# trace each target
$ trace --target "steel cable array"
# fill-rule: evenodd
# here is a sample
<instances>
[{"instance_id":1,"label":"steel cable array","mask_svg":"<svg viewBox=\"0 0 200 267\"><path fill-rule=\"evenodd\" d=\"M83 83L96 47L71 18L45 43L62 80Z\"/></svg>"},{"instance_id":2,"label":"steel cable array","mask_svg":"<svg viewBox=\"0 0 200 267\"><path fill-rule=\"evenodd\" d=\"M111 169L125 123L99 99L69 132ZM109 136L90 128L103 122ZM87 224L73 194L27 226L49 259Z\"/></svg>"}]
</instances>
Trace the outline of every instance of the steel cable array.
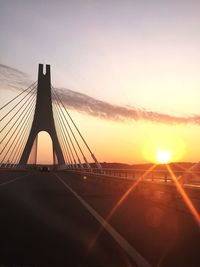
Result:
<instances>
[{"instance_id":1,"label":"steel cable array","mask_svg":"<svg viewBox=\"0 0 200 267\"><path fill-rule=\"evenodd\" d=\"M97 169L102 170L101 166L92 152L90 148L74 121L64 105L61 100L59 96L56 92L56 90L52 85L52 93L54 105L54 117L55 121L57 121L56 125L58 129L57 131L60 132L59 137L62 144L62 149L64 153L64 155L68 155L67 157L65 156L66 164L67 162L70 168L72 164L70 158L74 160L73 168L79 168L84 169L82 168L88 169L90 172L92 169L85 155L84 151L88 151L91 157L92 161L94 160ZM83 159L83 163L81 162L80 157L80 155ZM81 147L80 143L81 141L82 145ZM76 160L75 158L76 155Z\"/></svg>"},{"instance_id":2,"label":"steel cable array","mask_svg":"<svg viewBox=\"0 0 200 267\"><path fill-rule=\"evenodd\" d=\"M22 154L28 139L33 120L36 101L37 99L37 81L21 92L11 100L5 104L0 109L2 116L0 119L1 124L0 129L0 167L14 167L18 166ZM69 113L65 107L55 89L51 87L53 103L52 102L54 120L59 141L66 165L67 168L74 169L81 169L92 171L92 169L87 159L86 154L91 156L92 162L94 159L97 169L101 170L101 166L92 152L90 148L80 132L77 126ZM53 148L54 164L57 159ZM36 155L37 153L37 146L36 148Z\"/></svg>"},{"instance_id":3,"label":"steel cable array","mask_svg":"<svg viewBox=\"0 0 200 267\"><path fill-rule=\"evenodd\" d=\"M2 115L0 119L1 124L0 127L0 166L12 167L18 164L20 156L23 150L26 143L32 122L35 107L36 95L37 81L30 86L24 90L15 97L0 108Z\"/></svg>"}]
</instances>

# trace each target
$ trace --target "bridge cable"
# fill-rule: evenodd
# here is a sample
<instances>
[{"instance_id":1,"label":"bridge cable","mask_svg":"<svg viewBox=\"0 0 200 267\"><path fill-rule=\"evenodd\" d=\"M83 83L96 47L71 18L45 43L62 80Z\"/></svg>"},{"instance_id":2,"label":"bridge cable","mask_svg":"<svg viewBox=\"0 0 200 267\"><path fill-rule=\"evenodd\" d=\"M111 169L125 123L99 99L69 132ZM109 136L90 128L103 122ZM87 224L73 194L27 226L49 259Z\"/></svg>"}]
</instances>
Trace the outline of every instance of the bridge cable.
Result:
<instances>
[{"instance_id":1,"label":"bridge cable","mask_svg":"<svg viewBox=\"0 0 200 267\"><path fill-rule=\"evenodd\" d=\"M15 162L18 154L19 152L19 147L23 144L22 141L26 136L27 139L27 129L28 127L30 131L30 125L32 124L31 115L33 118L33 114L35 101L34 100L31 104L29 111L27 112L27 116L24 121L23 124L20 135L18 135L18 139L16 141L15 145L12 150L8 159L9 160L10 158L10 162ZM12 157L11 159L11 155L13 155Z\"/></svg>"},{"instance_id":2,"label":"bridge cable","mask_svg":"<svg viewBox=\"0 0 200 267\"><path fill-rule=\"evenodd\" d=\"M30 134L30 130L32 123L32 121L28 120L29 124L27 123L26 127L22 141L21 140L19 144L21 144L18 148L18 152L17 150L16 155L14 159L14 162L16 162L16 164L19 164L19 161L21 157L21 155L22 154L25 146L27 142L28 136L28 131ZM21 153L20 155L20 151Z\"/></svg>"},{"instance_id":3,"label":"bridge cable","mask_svg":"<svg viewBox=\"0 0 200 267\"><path fill-rule=\"evenodd\" d=\"M56 127L58 131L57 132L60 144L61 144L63 149L62 150L65 154L65 162L66 160L70 166L71 165L73 164L72 159L70 162L71 157L69 154L70 158L70 160L68 156L69 153L68 146L66 151L65 147L66 149L66 144L63 139L64 138L62 132L61 133L61 129L60 125L57 125L61 122L59 122L59 118L56 110L55 109L55 104L54 107L54 116L56 124ZM67 160L66 159L67 157Z\"/></svg>"},{"instance_id":4,"label":"bridge cable","mask_svg":"<svg viewBox=\"0 0 200 267\"><path fill-rule=\"evenodd\" d=\"M64 139L63 134L61 130L60 121L56 110L55 109L56 108L54 104L54 115L54 116L56 124L57 131L58 135L59 141L62 147L61 148L64 153L65 153L64 155L66 155L66 150L65 147L66 149L66 144ZM73 164L73 161L71 160L71 164ZM71 159L71 157L69 158Z\"/></svg>"},{"instance_id":5,"label":"bridge cable","mask_svg":"<svg viewBox=\"0 0 200 267\"><path fill-rule=\"evenodd\" d=\"M2 154L5 149L10 141L13 137L16 132L17 131L17 134L15 135L21 134L20 133L21 129L20 127L18 131L17 130L19 126L22 127L19 125L21 125L25 117L26 115L27 117L27 111L20 120L15 129L11 135L7 142L1 151L0 155L1 154ZM14 137L14 139L11 144L7 152L6 153L6 154L1 162L2 163L10 150L13 144L16 137Z\"/></svg>"},{"instance_id":6,"label":"bridge cable","mask_svg":"<svg viewBox=\"0 0 200 267\"><path fill-rule=\"evenodd\" d=\"M77 158L81 168L83 168L82 164L79 157L74 145L68 130L67 129L66 124L64 122L62 115L61 116L60 111L59 113L62 123L61 125L63 125L65 129L71 143ZM59 107L58 110L59 112L59 108L60 108L61 112L62 110L60 107L58 102L57 101L58 107Z\"/></svg>"},{"instance_id":7,"label":"bridge cable","mask_svg":"<svg viewBox=\"0 0 200 267\"><path fill-rule=\"evenodd\" d=\"M24 125L24 120L22 124L23 125L20 125L22 121L22 119L19 124L20 126L19 130L18 131L14 137L14 132L12 136L13 138L12 142L10 142L10 145L3 158L0 164L2 165L2 164L6 158L9 152L13 146L14 143L16 142L17 136L21 135L22 130ZM15 131L15 133L17 129L16 127Z\"/></svg>"},{"instance_id":8,"label":"bridge cable","mask_svg":"<svg viewBox=\"0 0 200 267\"><path fill-rule=\"evenodd\" d=\"M7 136L16 124L17 123L19 118L23 115L27 108L28 111L28 107L33 100L34 98L35 100L35 95L32 95L32 99L31 96L29 97L25 103L26 104L27 102L27 104L22 111L18 116L14 123L13 123L11 127L4 136L2 140L1 139L0 144L5 140ZM2 132L14 117L14 115L3 128L3 129L0 130L0 134ZM14 114L16 116L18 112ZM22 108L20 106L20 109L18 111Z\"/></svg>"},{"instance_id":9,"label":"bridge cable","mask_svg":"<svg viewBox=\"0 0 200 267\"><path fill-rule=\"evenodd\" d=\"M55 96L56 95L65 111L73 124L79 135L89 151L91 155L91 156L95 162L95 163L97 167L97 168L101 170L102 168L100 164L93 153L92 152L89 146L79 130L71 116L67 110L65 106L62 102L60 98L57 93L56 93L54 88L53 87L54 91Z\"/></svg>"},{"instance_id":10,"label":"bridge cable","mask_svg":"<svg viewBox=\"0 0 200 267\"><path fill-rule=\"evenodd\" d=\"M10 155L14 155L13 156L11 159L9 157L11 163L12 161L13 163L17 162L17 159L22 147L24 143L25 138L27 139L28 128L30 132L30 128L32 123L31 116L33 117L34 115L35 103L34 99L31 104L30 107L29 111L27 112L27 116L24 122L24 124L21 133L18 138L16 142L15 146L11 152ZM14 150L15 148L15 152L14 154Z\"/></svg>"},{"instance_id":11,"label":"bridge cable","mask_svg":"<svg viewBox=\"0 0 200 267\"><path fill-rule=\"evenodd\" d=\"M67 145L65 139L64 141L63 132L62 134L61 129L57 129L59 130L59 139L61 140L59 140L62 146L62 150L64 154L65 159L65 163L67 163L70 167L71 169L73 165L74 164L70 154L69 149Z\"/></svg>"},{"instance_id":12,"label":"bridge cable","mask_svg":"<svg viewBox=\"0 0 200 267\"><path fill-rule=\"evenodd\" d=\"M20 115L20 116L19 115L16 120L11 127L4 136L2 140L1 139L0 144L2 144L4 140L5 140L9 133L11 133L12 130L20 118L20 117L21 116L22 119L25 118L25 117L27 113L30 108L29 104L30 106L30 103L35 100L33 99L36 97L32 97L31 99L25 107ZM5 146L0 153L1 154L2 154L10 140L11 140L12 136L13 135L11 135L9 140L7 142ZM18 127L16 127L15 132L17 128ZM29 105L29 108L28 107ZM14 132L13 133L14 135Z\"/></svg>"},{"instance_id":13,"label":"bridge cable","mask_svg":"<svg viewBox=\"0 0 200 267\"><path fill-rule=\"evenodd\" d=\"M0 133L7 127L12 120L18 113L21 109L21 106L10 119L0 131ZM27 102L29 98L30 100L31 95L27 100ZM20 113L19 117L21 115ZM33 94L33 96L34 96L34 95ZM26 103L26 102L25 101L25 103Z\"/></svg>"},{"instance_id":14,"label":"bridge cable","mask_svg":"<svg viewBox=\"0 0 200 267\"><path fill-rule=\"evenodd\" d=\"M7 106L11 103L21 95L24 93L33 86L37 83L37 81L35 82L29 86L29 87L24 90L18 95L12 99L0 108L0 110L1 110Z\"/></svg>"},{"instance_id":15,"label":"bridge cable","mask_svg":"<svg viewBox=\"0 0 200 267\"><path fill-rule=\"evenodd\" d=\"M61 118L62 118L58 108L56 104L55 106L57 110L59 120L60 124L61 131L64 137L63 139L67 141L67 144L71 153L73 160L75 164L76 167L77 165L77 163L75 159L74 154L72 151L72 149L67 137L64 133L65 132L63 126L63 122L62 124ZM73 143L70 136L68 132L67 133L67 134L70 140L71 144L73 144Z\"/></svg>"},{"instance_id":16,"label":"bridge cable","mask_svg":"<svg viewBox=\"0 0 200 267\"><path fill-rule=\"evenodd\" d=\"M56 102L57 102L62 114L62 115L64 118L68 126L75 141L82 155L87 167L90 169L91 169L91 168L81 148L77 140L75 135L74 134L72 129L62 109L63 108L61 108L59 103L60 101L58 103L58 99L54 91L54 94L56 98ZM66 125L64 123L64 125L66 129ZM68 131L67 132L68 134ZM71 141L71 138L70 139Z\"/></svg>"},{"instance_id":17,"label":"bridge cable","mask_svg":"<svg viewBox=\"0 0 200 267\"><path fill-rule=\"evenodd\" d=\"M3 119L4 119L17 107L22 101L23 100L36 88L34 86L31 90L31 91L28 92L16 105L13 105L15 106L11 108L3 117L3 118L0 119L1 122Z\"/></svg>"}]
</instances>

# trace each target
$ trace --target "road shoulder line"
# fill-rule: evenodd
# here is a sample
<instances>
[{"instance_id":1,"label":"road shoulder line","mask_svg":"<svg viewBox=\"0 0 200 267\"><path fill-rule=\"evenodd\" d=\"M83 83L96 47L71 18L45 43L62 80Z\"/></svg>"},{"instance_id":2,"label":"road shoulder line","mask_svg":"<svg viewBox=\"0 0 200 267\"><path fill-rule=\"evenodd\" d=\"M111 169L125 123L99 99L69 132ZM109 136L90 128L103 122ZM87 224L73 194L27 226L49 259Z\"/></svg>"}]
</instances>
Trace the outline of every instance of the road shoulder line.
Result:
<instances>
[{"instance_id":1,"label":"road shoulder line","mask_svg":"<svg viewBox=\"0 0 200 267\"><path fill-rule=\"evenodd\" d=\"M1 183L0 182L0 187L3 186L7 185L8 184L12 183L25 177L31 175L29 174L25 174L27 175L20 176L5 182Z\"/></svg>"},{"instance_id":2,"label":"road shoulder line","mask_svg":"<svg viewBox=\"0 0 200 267\"><path fill-rule=\"evenodd\" d=\"M71 188L60 176L55 173L54 174L61 183L75 196L90 213L102 226L113 238L122 248L134 261L140 267L151 267L151 265L134 249L128 242L128 241L121 236L108 222L104 220L104 218L97 213L88 203Z\"/></svg>"}]
</instances>

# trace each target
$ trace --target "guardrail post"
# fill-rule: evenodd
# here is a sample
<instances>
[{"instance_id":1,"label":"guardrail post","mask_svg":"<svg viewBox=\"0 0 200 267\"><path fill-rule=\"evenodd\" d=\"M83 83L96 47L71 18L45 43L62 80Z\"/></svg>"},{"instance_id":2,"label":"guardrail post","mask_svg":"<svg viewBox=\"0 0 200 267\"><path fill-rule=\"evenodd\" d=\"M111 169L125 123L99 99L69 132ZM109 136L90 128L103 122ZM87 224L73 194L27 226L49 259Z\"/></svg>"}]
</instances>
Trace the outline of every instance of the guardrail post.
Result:
<instances>
[{"instance_id":1,"label":"guardrail post","mask_svg":"<svg viewBox=\"0 0 200 267\"><path fill-rule=\"evenodd\" d=\"M168 174L166 172L164 176L164 181L167 182L167 178Z\"/></svg>"}]
</instances>

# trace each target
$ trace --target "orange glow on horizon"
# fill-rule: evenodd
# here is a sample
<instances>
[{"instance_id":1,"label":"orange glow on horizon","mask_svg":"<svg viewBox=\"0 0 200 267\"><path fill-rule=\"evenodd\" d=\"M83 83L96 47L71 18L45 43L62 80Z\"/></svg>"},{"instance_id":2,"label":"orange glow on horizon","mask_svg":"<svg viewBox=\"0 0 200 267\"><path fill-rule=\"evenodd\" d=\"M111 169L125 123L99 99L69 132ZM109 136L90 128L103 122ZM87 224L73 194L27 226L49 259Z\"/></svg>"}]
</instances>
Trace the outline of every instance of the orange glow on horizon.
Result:
<instances>
[{"instance_id":1,"label":"orange glow on horizon","mask_svg":"<svg viewBox=\"0 0 200 267\"><path fill-rule=\"evenodd\" d=\"M161 128L157 133L157 131L153 131L150 136L146 139L146 142L144 142L143 149L143 154L145 159L150 162L163 164L171 162L176 162L182 160L183 157L185 153L185 149L186 145L182 138L180 138L179 134L176 130L172 131L167 127L166 126Z\"/></svg>"},{"instance_id":2,"label":"orange glow on horizon","mask_svg":"<svg viewBox=\"0 0 200 267\"><path fill-rule=\"evenodd\" d=\"M136 121L138 122L130 121L124 122L105 120L82 114L70 109L70 113L77 125L99 162L111 162L133 164L153 163L157 164L156 151L161 150L169 150L172 155L170 162L199 162L199 153L196 148L200 145L198 137L200 134L200 127L196 126L174 125L165 125L142 121ZM89 154L87 154L87 149L84 152L89 162L93 162ZM44 161L48 161L48 158L44 158ZM46 140L44 137L43 141L45 144ZM85 127L86 120L88 127Z\"/></svg>"}]
</instances>

